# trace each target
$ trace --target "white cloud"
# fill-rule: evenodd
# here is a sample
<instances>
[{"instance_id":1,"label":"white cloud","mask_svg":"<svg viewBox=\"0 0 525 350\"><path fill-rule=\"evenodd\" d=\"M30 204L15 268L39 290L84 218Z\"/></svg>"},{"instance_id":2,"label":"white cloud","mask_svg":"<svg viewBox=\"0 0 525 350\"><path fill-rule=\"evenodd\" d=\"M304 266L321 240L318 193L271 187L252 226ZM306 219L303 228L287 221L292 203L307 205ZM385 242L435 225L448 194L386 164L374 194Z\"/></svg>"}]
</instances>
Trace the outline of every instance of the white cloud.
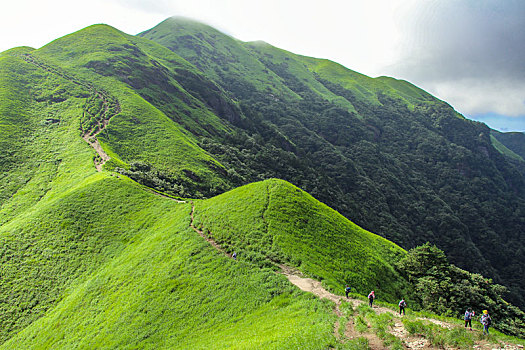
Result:
<instances>
[{"instance_id":1,"label":"white cloud","mask_svg":"<svg viewBox=\"0 0 525 350\"><path fill-rule=\"evenodd\" d=\"M441 1L431 0L410 9L409 15L418 20L407 22L402 28L404 40L403 45L403 55L401 59L384 69L384 73L411 81L450 103L460 111L466 115L493 113L510 116L525 115L525 47L523 43L525 39L525 2L512 0L504 1L473 0L461 1Z\"/></svg>"},{"instance_id":2,"label":"white cloud","mask_svg":"<svg viewBox=\"0 0 525 350\"><path fill-rule=\"evenodd\" d=\"M429 89L435 95L445 100L456 108L461 113L467 115L474 115L492 113L514 117L520 117L525 115L525 82L511 82L503 80L496 81L492 80L464 79L454 81L446 81L430 84Z\"/></svg>"}]
</instances>

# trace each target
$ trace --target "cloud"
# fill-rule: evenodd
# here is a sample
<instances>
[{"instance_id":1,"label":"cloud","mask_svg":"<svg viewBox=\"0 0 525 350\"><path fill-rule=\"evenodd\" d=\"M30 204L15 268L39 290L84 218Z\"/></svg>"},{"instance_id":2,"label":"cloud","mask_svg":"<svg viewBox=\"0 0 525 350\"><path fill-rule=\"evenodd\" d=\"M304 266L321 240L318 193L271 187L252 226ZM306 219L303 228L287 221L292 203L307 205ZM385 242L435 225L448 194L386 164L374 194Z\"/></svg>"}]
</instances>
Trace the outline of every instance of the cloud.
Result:
<instances>
[{"instance_id":1,"label":"cloud","mask_svg":"<svg viewBox=\"0 0 525 350\"><path fill-rule=\"evenodd\" d=\"M427 1L411 9L406 15L413 20L405 20L405 24L401 24L405 39L401 46L403 54L398 62L384 69L391 74L411 81L451 103L463 113L470 114L479 114L493 112L509 116L525 115L525 44L525 2L517 0L502 1L476 0L463 1L451 0L449 1Z\"/></svg>"}]
</instances>

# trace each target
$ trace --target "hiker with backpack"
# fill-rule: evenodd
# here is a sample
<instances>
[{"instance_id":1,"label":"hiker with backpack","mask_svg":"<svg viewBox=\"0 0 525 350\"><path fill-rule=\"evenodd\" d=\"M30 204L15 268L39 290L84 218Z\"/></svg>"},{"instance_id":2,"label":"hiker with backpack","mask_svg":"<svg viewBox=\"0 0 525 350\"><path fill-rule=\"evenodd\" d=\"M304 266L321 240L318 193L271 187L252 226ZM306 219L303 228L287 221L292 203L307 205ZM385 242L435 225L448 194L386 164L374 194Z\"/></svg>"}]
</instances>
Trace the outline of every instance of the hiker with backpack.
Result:
<instances>
[{"instance_id":1,"label":"hiker with backpack","mask_svg":"<svg viewBox=\"0 0 525 350\"><path fill-rule=\"evenodd\" d=\"M345 291L346 297L348 300L348 296L351 289L348 284L345 286Z\"/></svg>"},{"instance_id":2,"label":"hiker with backpack","mask_svg":"<svg viewBox=\"0 0 525 350\"><path fill-rule=\"evenodd\" d=\"M464 319L465 323L465 329L469 324L470 330L472 330L472 325L471 321L475 314L472 310L473 309L469 308L465 311Z\"/></svg>"},{"instance_id":3,"label":"hiker with backpack","mask_svg":"<svg viewBox=\"0 0 525 350\"><path fill-rule=\"evenodd\" d=\"M402 298L398 305L399 305L399 312L400 316L401 314L405 315L405 309L407 305L406 301Z\"/></svg>"},{"instance_id":4,"label":"hiker with backpack","mask_svg":"<svg viewBox=\"0 0 525 350\"><path fill-rule=\"evenodd\" d=\"M369 306L372 307L373 307L373 302L375 298L375 292L373 291L372 290L368 296L369 302Z\"/></svg>"},{"instance_id":5,"label":"hiker with backpack","mask_svg":"<svg viewBox=\"0 0 525 350\"><path fill-rule=\"evenodd\" d=\"M483 310L483 313L481 317L480 321L483 325L483 335L485 335L485 332L488 336L489 334L489 328L491 324L491 318L487 310Z\"/></svg>"}]
</instances>

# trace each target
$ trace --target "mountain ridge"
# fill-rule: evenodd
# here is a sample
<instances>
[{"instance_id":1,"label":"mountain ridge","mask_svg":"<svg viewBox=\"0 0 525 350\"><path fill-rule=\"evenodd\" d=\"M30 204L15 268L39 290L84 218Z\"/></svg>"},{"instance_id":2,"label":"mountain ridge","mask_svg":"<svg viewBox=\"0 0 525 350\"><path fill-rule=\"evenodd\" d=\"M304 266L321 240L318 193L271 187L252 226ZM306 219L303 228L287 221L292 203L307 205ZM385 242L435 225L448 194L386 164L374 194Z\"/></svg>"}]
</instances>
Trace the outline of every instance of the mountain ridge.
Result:
<instances>
[{"instance_id":1,"label":"mountain ridge","mask_svg":"<svg viewBox=\"0 0 525 350\"><path fill-rule=\"evenodd\" d=\"M489 208L481 203L475 207L468 203L486 202L476 194L484 192L493 192L490 196L510 199L517 194L507 206L512 226L519 231L522 226L519 211L510 208L524 207L525 181L514 169L515 165L493 148L489 128L483 124L467 120L446 103L411 85L386 78L369 78L330 61L303 57L266 45L251 47L249 43L244 44L256 62L266 64L269 76L250 69L250 76L238 73L256 64L245 64L246 55L238 41L227 40L219 44L221 38L217 31L198 34L199 24L190 23L185 31L179 30L184 24L171 19L140 35L157 41L176 52L208 74L236 99L240 101L249 119L256 120L256 115L263 115L265 124L278 131L278 135L261 138L277 148L270 152L292 151L282 157L289 160L301 157L302 162L327 184L321 189L316 180L294 174L292 169L271 170L269 176L280 177L299 185L326 202L335 200L335 208L364 227L404 245L421 244L428 240L437 243L462 267L498 278L494 263L498 270L512 268L513 272L505 272L506 278L520 275L519 263L500 264L509 258L508 254L487 259L495 244L498 251L507 250L498 241L496 232L507 229L496 208ZM223 163L248 165L249 159L239 161L246 144L230 142L226 148L213 141L207 149L218 149L216 155ZM235 124L249 134L261 134L262 126ZM281 89L280 95L251 82L260 80ZM396 209L401 195L412 208L408 211L400 206ZM487 246L481 235L490 235L492 244ZM432 221L421 215L425 211L434 213ZM473 259L463 258L465 248L473 254ZM368 209L354 207L357 202L365 202ZM481 186L477 179L490 182L491 186ZM242 68L231 68L234 62L240 62ZM520 300L522 293L517 290L513 296ZM483 224L476 223L475 216L483 218ZM293 140L294 145L288 148L286 140ZM239 148L231 158L225 155ZM305 81L316 81L315 88ZM370 209L377 218L371 221ZM429 205L433 200L436 205L432 210ZM369 192L378 200L370 200ZM258 179L255 172L250 179ZM207 51L200 46L203 41ZM516 236L509 231L505 235ZM194 42L190 40L200 34ZM376 165L370 163L375 158Z\"/></svg>"},{"instance_id":2,"label":"mountain ridge","mask_svg":"<svg viewBox=\"0 0 525 350\"><path fill-rule=\"evenodd\" d=\"M457 259L466 244L476 261L459 261L512 286L515 299L521 282L502 273L520 277L520 231L495 231L504 218L511 229L519 228L523 180L517 160L511 162L494 148L488 127L460 118L452 108L416 87L388 78L368 78L332 62L296 55L266 44L259 47L230 38L224 43L216 30L213 45L200 37L185 39L181 55L147 39L128 35L108 25L93 25L37 49L21 47L0 54L0 152L0 224L2 288L0 303L0 339L6 349L19 342L27 347L154 346L232 346L237 332L248 335L241 346L250 348L277 344L275 348L334 344L334 321L345 323L332 313L332 305L294 290L285 279L274 275L275 264L285 263L323 281L325 287L338 294L348 282L362 295L374 288L380 290L385 301L394 302L415 287L396 262L409 253L385 238L392 238L407 248L430 240L443 246ZM82 138L85 128L98 126L104 131L95 136L111 159L96 172L97 153ZM479 289L498 296L478 305L501 305L501 319L515 312L501 300L504 288L491 283ZM105 123L103 99L96 99L90 85L117 99L120 109ZM231 262L197 236L190 223L217 242L228 253L239 250L238 262ZM454 274L467 276L476 287L483 277L451 269ZM190 61L202 43L201 70ZM520 323L506 319L499 326L509 332ZM259 339L249 331L255 324L266 336ZM218 295L206 292L211 280L217 283ZM203 48L221 53L211 59ZM488 212L498 218L490 227ZM191 197L196 206L179 202ZM155 194L178 198L178 203ZM232 293L229 282L235 281Z\"/></svg>"}]
</instances>

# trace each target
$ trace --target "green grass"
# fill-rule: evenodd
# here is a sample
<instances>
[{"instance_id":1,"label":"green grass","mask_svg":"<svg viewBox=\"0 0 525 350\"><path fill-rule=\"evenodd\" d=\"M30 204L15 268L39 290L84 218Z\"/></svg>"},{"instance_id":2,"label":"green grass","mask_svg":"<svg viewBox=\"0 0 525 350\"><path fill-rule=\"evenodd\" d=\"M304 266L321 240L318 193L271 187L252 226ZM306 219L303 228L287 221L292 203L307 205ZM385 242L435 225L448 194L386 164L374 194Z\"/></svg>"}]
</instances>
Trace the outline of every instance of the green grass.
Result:
<instances>
[{"instance_id":1,"label":"green grass","mask_svg":"<svg viewBox=\"0 0 525 350\"><path fill-rule=\"evenodd\" d=\"M410 320L410 318L403 318L403 323L408 333L414 335L419 335L425 337L434 346L442 347L446 345L464 349L470 349L474 343L475 338L479 338L478 333L473 333L461 328L454 328L450 330L431 323L420 320Z\"/></svg>"},{"instance_id":2,"label":"green grass","mask_svg":"<svg viewBox=\"0 0 525 350\"><path fill-rule=\"evenodd\" d=\"M349 284L353 289L362 294L368 293L371 289L381 289L381 299L393 301L404 287L402 277L398 275L393 266L394 261L405 253L402 249L380 237L363 230L298 188L286 182L276 179L244 186L196 205L196 223L212 236L230 252L237 251L240 259L265 265L270 261L287 263L297 267L307 274L323 281L325 286L341 295L345 284Z\"/></svg>"},{"instance_id":3,"label":"green grass","mask_svg":"<svg viewBox=\"0 0 525 350\"><path fill-rule=\"evenodd\" d=\"M364 337L359 337L357 338L351 339L341 344L337 343L336 349L341 350L369 350L370 348L368 342L368 340Z\"/></svg>"},{"instance_id":4,"label":"green grass","mask_svg":"<svg viewBox=\"0 0 525 350\"><path fill-rule=\"evenodd\" d=\"M238 252L237 262L227 258L189 228L191 206L157 196L127 178L105 171L98 174L93 165L94 152L80 137L80 125L88 125L91 114L81 119L93 90L104 91L119 102L121 110L98 137L112 160L105 166L107 170L141 160L169 174L207 185L217 193L231 187L225 167L199 146L200 137L221 138L233 131L232 123L244 119L236 100L209 78L236 86L240 92L297 102L301 100L301 84L307 85L309 91L354 114L353 102L334 93L317 78L330 79L353 91L357 100L378 106L377 92L383 92L410 107L413 103L431 101L425 93L405 82L385 78L371 79L331 62L294 55L266 44L241 43L206 26L169 21L146 35L159 40L167 48L143 38L130 36L106 25L95 25L57 40L40 49L18 48L0 54L0 304L0 349L60 348L158 348L317 349L321 348L360 349L369 347L365 338L335 342L333 304L297 290L283 276L275 273L277 263L286 263L321 281L329 291L342 295L344 284L351 284L356 298L376 289L379 301L393 302L406 293L407 283L393 266L406 252L395 244L362 229L300 189L282 180L270 180L244 186L210 199L196 201L195 223L229 252ZM398 348L400 342L387 333L391 318L376 315L365 305L357 309L356 330L366 332L368 320L389 347ZM468 346L471 340L458 330L443 332L415 323L413 332L433 332L436 345ZM29 53L56 71L51 73L23 60L20 55ZM338 331L341 337L352 311L344 302ZM219 49L214 61L189 46L188 36L200 44L206 55ZM176 40L186 44L178 48L188 61L169 50ZM95 107L100 101L93 100L92 115L101 114ZM161 37L179 28L176 37ZM224 62L234 63L226 75ZM508 339L494 331L493 339Z\"/></svg>"},{"instance_id":5,"label":"green grass","mask_svg":"<svg viewBox=\"0 0 525 350\"><path fill-rule=\"evenodd\" d=\"M492 144L500 153L509 157L516 160L523 161L525 160L519 155L514 152L508 148L495 137L496 136L491 135L491 140Z\"/></svg>"},{"instance_id":6,"label":"green grass","mask_svg":"<svg viewBox=\"0 0 525 350\"><path fill-rule=\"evenodd\" d=\"M216 82L235 82L239 93L249 96L255 93L262 93L287 98L298 98L297 94L284 85L281 78L253 56L251 52L245 47L244 43L222 33L207 25L186 19L173 17L167 19L152 29L138 35L158 43L176 52L194 65Z\"/></svg>"},{"instance_id":7,"label":"green grass","mask_svg":"<svg viewBox=\"0 0 525 350\"><path fill-rule=\"evenodd\" d=\"M0 150L6 157L0 168L0 223L4 223L30 209L41 200L68 189L87 176L95 172L92 159L94 153L90 148L79 136L78 121L87 92L63 79L39 69L15 56L7 56L0 59L0 71L13 73L23 71L25 75L25 79L18 79L16 83L7 75L3 78L6 83L1 91L6 94L18 92L19 100L8 94L10 103L0 103L0 108L7 108L0 115L0 123L2 123L2 133L6 132L6 139L10 140L8 148ZM14 111L12 103L24 103L23 107L16 118L10 116ZM4 144L0 142L0 147L4 148ZM5 128L6 123L10 128Z\"/></svg>"},{"instance_id":8,"label":"green grass","mask_svg":"<svg viewBox=\"0 0 525 350\"><path fill-rule=\"evenodd\" d=\"M447 346L462 349L471 349L475 342L483 340L488 342L496 346L500 346L504 342L520 345L525 345L525 340L515 337L505 335L492 328L490 330L490 336L483 336L482 331L482 327L479 322L473 321L473 332L464 327L461 321L450 319L447 320L448 323L457 324L457 326L448 329L423 320L416 320L413 316L403 317L403 323L409 334L419 335L428 339L433 346ZM440 317L431 317L435 319Z\"/></svg>"},{"instance_id":9,"label":"green grass","mask_svg":"<svg viewBox=\"0 0 525 350\"><path fill-rule=\"evenodd\" d=\"M47 235L34 225L28 225L29 232L20 232L15 236L2 231L3 247L19 244L33 245L28 255L17 263L16 251L6 255L15 260L7 265L7 274L12 282L24 280L20 285L5 285L8 290L33 298L16 302L12 307L19 309L23 317L25 309L34 316L21 322L27 327L2 346L7 349L51 348L137 348L187 348L256 348L316 348L333 342L333 325L335 318L328 303L296 290L281 274L228 258L213 248L188 227L191 204L181 204L147 193L125 179L105 177L80 190L86 194L72 193L47 210L48 222L42 212L34 214L49 231L58 231L53 225L61 227L59 236ZM120 196L128 197L133 204L127 205L119 201ZM33 256L44 256L48 259L33 260ZM114 191L121 191L112 196L103 196ZM86 207L94 201L100 206ZM35 321L38 310L42 317Z\"/></svg>"},{"instance_id":10,"label":"green grass","mask_svg":"<svg viewBox=\"0 0 525 350\"><path fill-rule=\"evenodd\" d=\"M94 25L59 39L31 53L34 57L79 81L91 84L97 89L103 89L119 102L122 111L112 118L108 127L99 137L104 147L115 160L110 166L128 164L134 161L145 161L162 170L170 172L177 176L188 177L188 171L201 181L217 186L226 186L220 170L223 166L198 146L195 135L225 133L228 129L224 122L210 110L201 96L193 90L186 91L181 82L189 89L196 84L207 82L194 67L164 47L147 40L128 35L106 25ZM224 98L216 86L215 99ZM201 86L202 91L211 91L213 83L207 87Z\"/></svg>"}]
</instances>

